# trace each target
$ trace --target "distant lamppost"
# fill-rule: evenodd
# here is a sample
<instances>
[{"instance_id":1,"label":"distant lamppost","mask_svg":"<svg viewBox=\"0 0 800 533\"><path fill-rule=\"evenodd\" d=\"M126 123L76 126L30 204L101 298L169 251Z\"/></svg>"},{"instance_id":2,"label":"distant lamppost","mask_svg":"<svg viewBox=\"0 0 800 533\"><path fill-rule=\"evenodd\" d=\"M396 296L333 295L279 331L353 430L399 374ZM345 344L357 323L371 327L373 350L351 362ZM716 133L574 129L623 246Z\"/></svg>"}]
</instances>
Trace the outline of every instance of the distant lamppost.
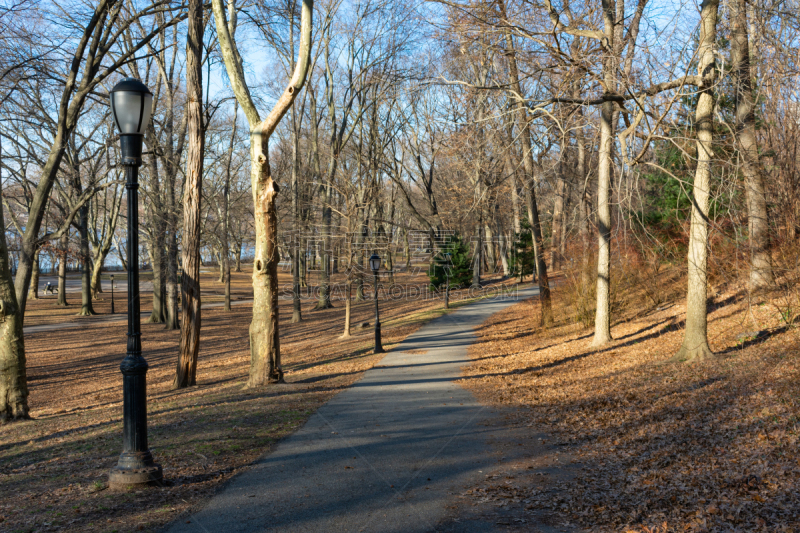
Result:
<instances>
[{"instance_id":1,"label":"distant lamppost","mask_svg":"<svg viewBox=\"0 0 800 533\"><path fill-rule=\"evenodd\" d=\"M374 283L375 319L375 342L374 353L384 353L384 349L382 348L381 335L381 327L379 315L378 290L378 274L381 264L381 259L377 254L373 254L369 260L369 264L374 276Z\"/></svg>"},{"instance_id":2,"label":"distant lamppost","mask_svg":"<svg viewBox=\"0 0 800 533\"><path fill-rule=\"evenodd\" d=\"M115 488L157 483L162 480L162 467L155 463L148 448L146 402L146 374L149 366L141 354L140 300L139 295L138 177L138 169L142 161L143 136L151 117L153 97L148 88L140 81L132 78L124 78L110 91L111 109L115 123L120 133L121 162L126 172L128 219L127 246L128 260L128 328L127 354L120 366L123 377L123 450L117 465L110 471L109 486Z\"/></svg>"},{"instance_id":3,"label":"distant lamppost","mask_svg":"<svg viewBox=\"0 0 800 533\"><path fill-rule=\"evenodd\" d=\"M114 277L113 273L110 277L111 281L111 314L115 314L115 310L114 291Z\"/></svg>"}]
</instances>

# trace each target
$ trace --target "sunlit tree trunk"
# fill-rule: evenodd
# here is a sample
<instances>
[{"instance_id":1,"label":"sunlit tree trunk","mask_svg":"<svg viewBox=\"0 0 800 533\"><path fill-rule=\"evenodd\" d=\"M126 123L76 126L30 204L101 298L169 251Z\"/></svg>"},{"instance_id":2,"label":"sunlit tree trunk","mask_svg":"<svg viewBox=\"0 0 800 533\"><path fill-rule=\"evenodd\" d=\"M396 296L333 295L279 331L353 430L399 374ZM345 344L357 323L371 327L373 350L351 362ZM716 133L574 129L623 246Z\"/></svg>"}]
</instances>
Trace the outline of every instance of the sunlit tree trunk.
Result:
<instances>
[{"instance_id":1,"label":"sunlit tree trunk","mask_svg":"<svg viewBox=\"0 0 800 533\"><path fill-rule=\"evenodd\" d=\"M533 158L530 129L527 118L527 111L524 102L518 98L523 94L519 78L515 49L512 36L510 30L506 30L505 38L508 54L510 81L511 87L518 96L516 103L522 149L523 166L525 174L525 200L532 233L541 308L541 325L548 327L553 323L551 296L546 265L544 259L544 246L535 189L535 166ZM501 3L502 13L506 18L505 6Z\"/></svg>"},{"instance_id":2,"label":"sunlit tree trunk","mask_svg":"<svg viewBox=\"0 0 800 533\"><path fill-rule=\"evenodd\" d=\"M348 276L346 283L345 315L345 321L343 335L339 338L345 339L350 337L351 335L350 331L351 327L351 303L352 305L351 292L352 286L351 281Z\"/></svg>"},{"instance_id":3,"label":"sunlit tree trunk","mask_svg":"<svg viewBox=\"0 0 800 533\"><path fill-rule=\"evenodd\" d=\"M595 327L592 346L601 346L611 341L610 293L611 257L611 200L612 154L614 130L614 102L608 101L601 104L600 117L600 139L597 175L597 205L598 249L597 262ZM616 15L616 6L614 0L603 0L604 37L606 50L614 50ZM607 91L616 90L616 73L614 57L603 57L603 77Z\"/></svg>"},{"instance_id":4,"label":"sunlit tree trunk","mask_svg":"<svg viewBox=\"0 0 800 533\"><path fill-rule=\"evenodd\" d=\"M751 65L751 53L748 36L747 3L743 0L731 0L730 5L731 29L731 59L736 95L736 121L735 128L747 198L750 262L750 285L754 288L761 288L771 285L774 279L770 254L770 232L765 190L762 173L760 168L755 129L755 110L753 72Z\"/></svg>"},{"instance_id":5,"label":"sunlit tree trunk","mask_svg":"<svg viewBox=\"0 0 800 533\"><path fill-rule=\"evenodd\" d=\"M196 371L201 328L200 255L201 208L203 163L205 140L203 117L202 59L204 26L202 0L189 0L186 72L187 98L186 112L188 116L188 141L183 206L184 221L182 237L182 258L183 272L181 280L181 334L178 361L172 389L183 388L196 385Z\"/></svg>"},{"instance_id":6,"label":"sunlit tree trunk","mask_svg":"<svg viewBox=\"0 0 800 533\"><path fill-rule=\"evenodd\" d=\"M271 383L283 381L279 339L277 270L279 259L278 246L276 200L280 188L271 176L269 161L269 139L280 121L289 109L303 86L309 69L311 45L311 22L313 7L313 0L303 0L301 12L301 39L297 64L290 83L268 117L262 121L250 94L245 78L241 58L234 39L236 23L236 9L231 0L227 16L222 0L213 0L212 4L221 52L234 93L248 120L250 127L251 184L255 209L255 253L253 269L253 288L254 292L253 317L249 330L251 355L249 387L258 387Z\"/></svg>"},{"instance_id":7,"label":"sunlit tree trunk","mask_svg":"<svg viewBox=\"0 0 800 533\"><path fill-rule=\"evenodd\" d=\"M697 163L693 186L689 249L688 250L688 281L686 327L682 345L674 359L681 361L706 359L713 357L707 338L707 267L708 245L708 221L711 169L713 150L714 109L715 105L714 86L718 75L715 60L715 47L719 0L704 0L701 6L701 16L700 37L697 56L699 60L698 75L703 81L696 106L695 121L697 133Z\"/></svg>"}]
</instances>

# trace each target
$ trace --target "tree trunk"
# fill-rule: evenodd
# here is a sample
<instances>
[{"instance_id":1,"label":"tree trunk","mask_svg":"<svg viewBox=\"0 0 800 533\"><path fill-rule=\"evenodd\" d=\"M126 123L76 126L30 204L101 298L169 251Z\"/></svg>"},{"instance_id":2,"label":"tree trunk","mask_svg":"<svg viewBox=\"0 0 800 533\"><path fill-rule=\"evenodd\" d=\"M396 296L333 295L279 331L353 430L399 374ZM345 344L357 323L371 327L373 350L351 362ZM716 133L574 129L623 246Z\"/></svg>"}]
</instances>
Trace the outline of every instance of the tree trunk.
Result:
<instances>
[{"instance_id":1,"label":"tree trunk","mask_svg":"<svg viewBox=\"0 0 800 533\"><path fill-rule=\"evenodd\" d=\"M300 250L300 232L301 228L299 186L300 154L299 140L300 134L297 122L297 112L293 105L292 112L292 128L293 156L291 186L292 210L292 223L294 232L294 236L292 246L292 291L293 311L291 323L297 323L302 321L301 291L300 274L301 269Z\"/></svg>"},{"instance_id":2,"label":"tree trunk","mask_svg":"<svg viewBox=\"0 0 800 533\"><path fill-rule=\"evenodd\" d=\"M37 249L35 253L33 265L33 269L31 283L28 296L28 299L35 300L39 300L38 293L38 288L40 276L40 255L41 249Z\"/></svg>"},{"instance_id":3,"label":"tree trunk","mask_svg":"<svg viewBox=\"0 0 800 533\"><path fill-rule=\"evenodd\" d=\"M236 251L235 272L236 272L242 273L242 265L241 260L242 248L244 248L240 245L236 248L235 253Z\"/></svg>"},{"instance_id":4,"label":"tree trunk","mask_svg":"<svg viewBox=\"0 0 800 533\"><path fill-rule=\"evenodd\" d=\"M503 272L504 277L510 277L511 273L510 265L508 261L508 240L505 231L502 231L498 233L500 241L500 253L499 253L502 266Z\"/></svg>"},{"instance_id":5,"label":"tree trunk","mask_svg":"<svg viewBox=\"0 0 800 533\"><path fill-rule=\"evenodd\" d=\"M751 66L751 54L748 36L747 4L745 0L730 0L731 33L731 58L736 96L736 120L735 129L745 183L748 214L750 265L750 287L761 288L771 285L774 280L770 254L770 232L765 190L762 174L760 169L755 130L755 112L753 72Z\"/></svg>"},{"instance_id":6,"label":"tree trunk","mask_svg":"<svg viewBox=\"0 0 800 533\"><path fill-rule=\"evenodd\" d=\"M596 292L595 328L592 346L602 346L612 340L610 328L610 268L611 212L610 202L613 128L612 124L613 116L613 102L605 102L601 107L600 148L599 152L597 193L598 253Z\"/></svg>"},{"instance_id":7,"label":"tree trunk","mask_svg":"<svg viewBox=\"0 0 800 533\"><path fill-rule=\"evenodd\" d=\"M708 345L707 336L707 279L708 213L713 146L714 110L715 105L714 86L717 79L717 67L715 63L715 47L719 0L704 0L701 6L701 29L697 55L699 59L698 74L703 80L696 109L697 147L697 164L693 187L693 199L688 256L688 281L686 326L683 344L673 359L677 361L687 361L708 359L713 357L713 353Z\"/></svg>"},{"instance_id":8,"label":"tree trunk","mask_svg":"<svg viewBox=\"0 0 800 533\"><path fill-rule=\"evenodd\" d=\"M60 248L59 252L60 258L58 270L58 295L57 306L66 306L68 305L66 297L66 282L67 264L69 244L69 236L67 230L60 238Z\"/></svg>"},{"instance_id":9,"label":"tree trunk","mask_svg":"<svg viewBox=\"0 0 800 533\"><path fill-rule=\"evenodd\" d=\"M352 285L349 278L346 283L346 289L345 312L345 321L343 334L340 338L344 339L350 337L351 335L350 331L351 327L351 291Z\"/></svg>"},{"instance_id":10,"label":"tree trunk","mask_svg":"<svg viewBox=\"0 0 800 533\"><path fill-rule=\"evenodd\" d=\"M279 190L277 183L271 178L267 153L267 147L262 145L261 138L255 135L251 139L251 148L253 160L252 173L256 203L255 215L256 245L253 272L254 301L253 308L253 318L249 329L251 353L250 375L247 385L251 387L259 387L272 383L280 383L284 382L280 354L277 272L278 261L276 200Z\"/></svg>"},{"instance_id":11,"label":"tree trunk","mask_svg":"<svg viewBox=\"0 0 800 533\"><path fill-rule=\"evenodd\" d=\"M542 307L540 324L544 327L552 326L553 320L551 302L551 298L548 275L543 252L543 242L537 204L535 195L533 191L534 183L533 181L526 186L525 193L529 222L532 229L532 240L534 251L536 266L535 273L537 277L540 293L541 307Z\"/></svg>"},{"instance_id":12,"label":"tree trunk","mask_svg":"<svg viewBox=\"0 0 800 533\"><path fill-rule=\"evenodd\" d=\"M183 273L181 281L181 330L180 349L173 389L183 388L196 385L196 371L199 346L201 322L200 260L201 205L204 147L202 68L203 34L204 30L202 0L189 0L186 72L187 87L188 143L183 205L184 219L182 238L182 255Z\"/></svg>"},{"instance_id":13,"label":"tree trunk","mask_svg":"<svg viewBox=\"0 0 800 533\"><path fill-rule=\"evenodd\" d=\"M174 212L169 215L169 226L171 230L167 235L166 274L166 316L165 329L170 330L175 330L179 329L179 290L178 261L177 224L177 218ZM174 195L174 187L172 193Z\"/></svg>"},{"instance_id":14,"label":"tree trunk","mask_svg":"<svg viewBox=\"0 0 800 533\"><path fill-rule=\"evenodd\" d=\"M88 235L88 215L89 207L87 203L80 210L80 250L81 272L81 291L82 305L78 316L91 316L96 314L93 308L92 302L91 279L92 266Z\"/></svg>"},{"instance_id":15,"label":"tree trunk","mask_svg":"<svg viewBox=\"0 0 800 533\"><path fill-rule=\"evenodd\" d=\"M150 254L153 271L153 300L152 311L146 323L165 323L164 313L165 309L163 288L165 275L165 249L166 245L165 225L162 221L158 220L160 214L156 214L153 218L153 222L156 226L150 246Z\"/></svg>"},{"instance_id":16,"label":"tree trunk","mask_svg":"<svg viewBox=\"0 0 800 533\"><path fill-rule=\"evenodd\" d=\"M614 132L614 103L609 101L601 104L600 123L600 144L599 149L597 195L598 253L596 295L595 329L592 346L602 346L612 340L610 325L610 286L611 208L610 204L612 164L612 148ZM607 49L614 50L616 17L615 1L603 0L604 38ZM616 90L616 71L614 57L605 57L603 61L603 73L606 90Z\"/></svg>"},{"instance_id":17,"label":"tree trunk","mask_svg":"<svg viewBox=\"0 0 800 533\"><path fill-rule=\"evenodd\" d=\"M488 273L493 274L496 272L497 258L493 232L491 228L490 224L486 223L484 227L484 233L486 240L486 260L488 268Z\"/></svg>"},{"instance_id":18,"label":"tree trunk","mask_svg":"<svg viewBox=\"0 0 800 533\"><path fill-rule=\"evenodd\" d=\"M562 254L563 250L563 245L562 238L565 225L565 219L567 203L568 189L566 176L562 172L557 182L553 211L551 258L551 269L554 270L561 268L563 260ZM563 170L564 163L563 160L560 164Z\"/></svg>"},{"instance_id":19,"label":"tree trunk","mask_svg":"<svg viewBox=\"0 0 800 533\"><path fill-rule=\"evenodd\" d=\"M539 296L541 304L541 324L545 327L549 327L553 322L551 296L546 265L543 258L544 247L535 192L535 169L531 139L530 129L527 119L526 103L519 98L523 94L520 82L513 41L510 30L506 30L505 36L506 46L509 52L508 56L510 80L512 88L517 95L516 100L517 113L521 131L523 167L525 171L525 191L529 222L530 222L536 260L538 285L540 290ZM501 5L505 17L505 6Z\"/></svg>"},{"instance_id":20,"label":"tree trunk","mask_svg":"<svg viewBox=\"0 0 800 533\"><path fill-rule=\"evenodd\" d=\"M3 319L0 323L0 422L29 418L28 395L22 313L17 301L13 278L11 272L5 230L0 235L0 302ZM0 227L5 228L4 216L2 202L0 202ZM0 194L2 194L2 182L0 182Z\"/></svg>"},{"instance_id":21,"label":"tree trunk","mask_svg":"<svg viewBox=\"0 0 800 533\"><path fill-rule=\"evenodd\" d=\"M481 269L483 257L482 220L479 218L476 227L476 236L475 247L473 251L473 271L471 288L481 288ZM431 258L433 258L433 254L431 254Z\"/></svg>"},{"instance_id":22,"label":"tree trunk","mask_svg":"<svg viewBox=\"0 0 800 533\"><path fill-rule=\"evenodd\" d=\"M322 223L321 234L323 241L323 249L321 255L321 268L319 297L315 309L319 310L333 308L330 296L330 285L331 241L330 232L332 217L332 209L330 204L332 193L332 185L329 179L324 186L322 214ZM334 172L329 172L329 177ZM330 164L334 167L334 162Z\"/></svg>"}]
</instances>

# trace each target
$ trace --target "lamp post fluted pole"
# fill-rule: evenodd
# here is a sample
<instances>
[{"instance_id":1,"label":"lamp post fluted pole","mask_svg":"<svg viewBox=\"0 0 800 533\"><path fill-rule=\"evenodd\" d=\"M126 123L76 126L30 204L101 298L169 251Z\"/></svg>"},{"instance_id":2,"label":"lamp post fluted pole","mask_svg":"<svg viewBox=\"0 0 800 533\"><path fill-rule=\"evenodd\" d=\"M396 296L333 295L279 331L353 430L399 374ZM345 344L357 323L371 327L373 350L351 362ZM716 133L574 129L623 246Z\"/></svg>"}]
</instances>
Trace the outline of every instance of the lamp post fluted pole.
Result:
<instances>
[{"instance_id":1,"label":"lamp post fluted pole","mask_svg":"<svg viewBox=\"0 0 800 533\"><path fill-rule=\"evenodd\" d=\"M111 314L115 314L115 310L114 289L114 275L110 275L111 283Z\"/></svg>"},{"instance_id":2,"label":"lamp post fluted pole","mask_svg":"<svg viewBox=\"0 0 800 533\"><path fill-rule=\"evenodd\" d=\"M143 133L151 111L146 104L152 105L152 96L146 86L137 80L126 78L111 90L112 113L120 131L121 164L125 167L128 217L127 245L128 257L128 316L127 353L120 366L123 377L123 449L117 465L110 471L109 484L110 488L123 489L132 486L160 483L163 476L161 466L155 463L148 447L146 400L146 375L149 367L142 355L140 309L139 278L138 169L141 164Z\"/></svg>"},{"instance_id":3,"label":"lamp post fluted pole","mask_svg":"<svg viewBox=\"0 0 800 533\"><path fill-rule=\"evenodd\" d=\"M375 315L375 340L374 353L384 353L384 350L382 346L381 333L381 326L379 313L378 290L378 274L381 262L380 258L377 254L373 254L369 261L372 270L374 275L374 293Z\"/></svg>"}]
</instances>

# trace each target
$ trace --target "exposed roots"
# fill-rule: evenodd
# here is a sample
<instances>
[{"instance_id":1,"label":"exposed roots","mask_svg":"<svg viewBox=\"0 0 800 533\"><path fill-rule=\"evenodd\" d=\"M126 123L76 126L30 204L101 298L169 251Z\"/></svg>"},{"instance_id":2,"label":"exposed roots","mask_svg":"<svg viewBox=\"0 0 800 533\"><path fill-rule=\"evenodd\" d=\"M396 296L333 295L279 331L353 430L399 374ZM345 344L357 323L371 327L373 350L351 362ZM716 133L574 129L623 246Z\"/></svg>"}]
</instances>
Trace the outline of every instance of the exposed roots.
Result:
<instances>
[{"instance_id":1,"label":"exposed roots","mask_svg":"<svg viewBox=\"0 0 800 533\"><path fill-rule=\"evenodd\" d=\"M716 359L717 357L710 349L707 343L703 343L696 345L688 346L684 343L676 354L666 362L673 363L679 362L688 363L699 361L703 361Z\"/></svg>"}]
</instances>

